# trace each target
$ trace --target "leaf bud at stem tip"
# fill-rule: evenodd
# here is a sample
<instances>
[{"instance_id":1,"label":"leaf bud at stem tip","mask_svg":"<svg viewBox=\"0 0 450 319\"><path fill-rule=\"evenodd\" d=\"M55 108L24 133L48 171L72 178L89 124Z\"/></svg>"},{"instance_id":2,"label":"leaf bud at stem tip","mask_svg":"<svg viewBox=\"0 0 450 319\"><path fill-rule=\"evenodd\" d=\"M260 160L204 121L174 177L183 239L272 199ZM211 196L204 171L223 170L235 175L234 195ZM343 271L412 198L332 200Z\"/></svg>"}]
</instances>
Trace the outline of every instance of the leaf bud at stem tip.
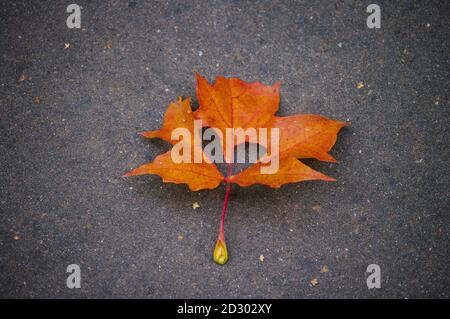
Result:
<instances>
[{"instance_id":1,"label":"leaf bud at stem tip","mask_svg":"<svg viewBox=\"0 0 450 319\"><path fill-rule=\"evenodd\" d=\"M228 260L228 254L226 245L224 240L219 238L216 243L213 255L213 259L216 263L220 265L224 265Z\"/></svg>"}]
</instances>

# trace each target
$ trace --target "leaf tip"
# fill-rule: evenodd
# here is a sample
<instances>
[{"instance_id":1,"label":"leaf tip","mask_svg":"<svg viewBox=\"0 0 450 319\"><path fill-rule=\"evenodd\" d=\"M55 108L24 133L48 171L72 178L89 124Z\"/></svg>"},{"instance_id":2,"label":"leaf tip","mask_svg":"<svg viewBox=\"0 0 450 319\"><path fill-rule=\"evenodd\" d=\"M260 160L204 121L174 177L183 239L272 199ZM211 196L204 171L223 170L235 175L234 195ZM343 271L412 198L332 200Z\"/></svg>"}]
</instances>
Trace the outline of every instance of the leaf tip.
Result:
<instances>
[{"instance_id":1,"label":"leaf tip","mask_svg":"<svg viewBox=\"0 0 450 319\"><path fill-rule=\"evenodd\" d=\"M349 125L349 123L344 121L338 121L337 123L340 127L341 128L345 127Z\"/></svg>"},{"instance_id":2,"label":"leaf tip","mask_svg":"<svg viewBox=\"0 0 450 319\"><path fill-rule=\"evenodd\" d=\"M281 81L277 81L272 87L276 92L278 92L281 86Z\"/></svg>"},{"instance_id":3,"label":"leaf tip","mask_svg":"<svg viewBox=\"0 0 450 319\"><path fill-rule=\"evenodd\" d=\"M133 171L130 171L126 173L121 176L123 178L129 177L133 175L132 172Z\"/></svg>"},{"instance_id":4,"label":"leaf tip","mask_svg":"<svg viewBox=\"0 0 450 319\"><path fill-rule=\"evenodd\" d=\"M157 137L158 133L158 131L142 131L137 133L138 135L146 138L152 138Z\"/></svg>"},{"instance_id":5,"label":"leaf tip","mask_svg":"<svg viewBox=\"0 0 450 319\"><path fill-rule=\"evenodd\" d=\"M322 180L332 182L336 182L337 180L337 179L324 175L324 178L323 176Z\"/></svg>"},{"instance_id":6,"label":"leaf tip","mask_svg":"<svg viewBox=\"0 0 450 319\"><path fill-rule=\"evenodd\" d=\"M199 81L204 79L199 73L195 71L195 76L198 83Z\"/></svg>"},{"instance_id":7,"label":"leaf tip","mask_svg":"<svg viewBox=\"0 0 450 319\"><path fill-rule=\"evenodd\" d=\"M335 158L328 154L326 154L330 156L326 158L326 161L332 163L339 163L339 161L335 159Z\"/></svg>"}]
</instances>

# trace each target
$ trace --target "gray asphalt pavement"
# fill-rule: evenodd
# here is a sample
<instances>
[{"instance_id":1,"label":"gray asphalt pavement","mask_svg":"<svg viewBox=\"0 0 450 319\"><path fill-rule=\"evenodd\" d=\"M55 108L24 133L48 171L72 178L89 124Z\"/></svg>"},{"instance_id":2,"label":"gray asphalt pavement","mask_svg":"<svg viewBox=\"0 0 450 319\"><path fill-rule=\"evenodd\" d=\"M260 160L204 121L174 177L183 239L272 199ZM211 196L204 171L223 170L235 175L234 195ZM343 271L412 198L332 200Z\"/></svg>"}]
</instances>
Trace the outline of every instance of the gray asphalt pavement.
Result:
<instances>
[{"instance_id":1,"label":"gray asphalt pavement","mask_svg":"<svg viewBox=\"0 0 450 319\"><path fill-rule=\"evenodd\" d=\"M0 1L0 296L18 298L168 297L187 298L377 298L450 297L449 242L449 5L447 1L375 1L381 8L381 29L368 29L366 7L374 1L92 1ZM135 132L159 128L167 105L179 96L191 96L196 106L194 71L212 81L218 74L271 84L282 80L280 114L313 113L348 122L331 154L340 161L339 165L307 160L311 166L338 180L334 183L315 181L288 185L276 190L260 186L233 189L225 227L230 260L223 268L211 261L225 189L191 192L185 185L163 184L158 175L122 179L120 175L170 149L166 142L142 140ZM66 268L70 263L81 266L81 289L66 288ZM73 2L81 5L81 29L68 29L66 7ZM366 267L377 263L381 269L381 289L368 289Z\"/></svg>"}]
</instances>

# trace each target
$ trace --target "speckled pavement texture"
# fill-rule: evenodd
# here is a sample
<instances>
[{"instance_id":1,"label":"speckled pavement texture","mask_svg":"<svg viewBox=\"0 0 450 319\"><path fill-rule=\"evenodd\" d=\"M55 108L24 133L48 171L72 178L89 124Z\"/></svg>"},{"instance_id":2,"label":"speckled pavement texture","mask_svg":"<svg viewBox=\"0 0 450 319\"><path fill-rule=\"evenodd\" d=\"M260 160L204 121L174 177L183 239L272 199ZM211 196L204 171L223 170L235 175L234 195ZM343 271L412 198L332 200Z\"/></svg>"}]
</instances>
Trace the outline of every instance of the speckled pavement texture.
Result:
<instances>
[{"instance_id":1,"label":"speckled pavement texture","mask_svg":"<svg viewBox=\"0 0 450 319\"><path fill-rule=\"evenodd\" d=\"M187 298L377 298L450 297L449 244L449 25L450 5L445 1L85 1L1 1L0 8L0 296L18 298L168 297ZM163 184L157 175L122 179L120 175L170 149L166 142L142 140L135 132L159 128L167 104L180 96L191 96L196 106L194 71L212 80L218 75L235 76L247 81L282 82L280 114L313 113L349 122L331 153L340 161L339 165L307 160L309 165L339 180L334 183L316 181L288 185L276 190L260 186L233 189L226 224L226 236L231 259L225 267L218 266L211 260L225 189L191 192L183 185ZM73 2L82 6L82 29L66 28L66 6ZM66 288L66 266L73 263L81 265L82 289ZM381 267L381 289L367 289L365 268L374 263ZM381 29L368 29L366 7L373 2L381 5ZM328 272L320 271L326 264Z\"/></svg>"}]
</instances>

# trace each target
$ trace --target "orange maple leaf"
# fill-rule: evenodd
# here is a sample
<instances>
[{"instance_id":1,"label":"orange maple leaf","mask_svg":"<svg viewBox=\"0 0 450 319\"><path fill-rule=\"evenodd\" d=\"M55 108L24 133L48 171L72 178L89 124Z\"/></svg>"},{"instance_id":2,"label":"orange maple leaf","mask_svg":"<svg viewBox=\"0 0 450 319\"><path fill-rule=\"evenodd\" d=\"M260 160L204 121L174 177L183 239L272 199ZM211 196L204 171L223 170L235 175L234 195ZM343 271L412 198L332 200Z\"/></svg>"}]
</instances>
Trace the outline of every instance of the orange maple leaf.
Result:
<instances>
[{"instance_id":1,"label":"orange maple leaf","mask_svg":"<svg viewBox=\"0 0 450 319\"><path fill-rule=\"evenodd\" d=\"M234 183L244 187L256 184L261 184L276 188L288 183L310 180L334 181L334 179L314 170L297 159L314 158L322 161L337 162L328 152L336 142L338 131L347 124L318 115L295 115L283 117L274 116L278 110L280 82L269 87L259 82L248 83L236 78L217 77L214 84L208 83L206 79L197 74L197 93L199 108L193 113L190 104L190 99L180 99L170 104L165 114L161 130L140 133L143 137L160 138L174 145L170 151L156 157L153 162L143 165L131 171L123 176L154 174L161 176L164 182L185 183L193 191L216 188L220 183L226 183L226 194L219 231L219 236L214 253L214 260L221 265L227 262L228 256L224 236L224 222L231 185ZM272 129L276 129L279 135L278 152L260 157L258 161L245 170L234 175L232 171L233 153L227 152L238 144L249 140L239 140L235 130L229 138L224 138L226 130L231 129L254 129L260 134L260 129L267 129L268 137L263 140L257 139L258 143L269 150L273 143L271 137ZM204 127L210 127L221 134L221 144L225 160L228 164L228 175L224 177L213 162L206 156L202 148L201 140L195 138L198 128L193 123L199 119ZM173 150L181 148L190 150L191 154L200 154L201 162L182 162L173 159ZM275 160L279 163L278 170L270 174L262 174L260 169ZM173 131L180 128L190 133L189 138L180 141L172 138Z\"/></svg>"},{"instance_id":2,"label":"orange maple leaf","mask_svg":"<svg viewBox=\"0 0 450 319\"><path fill-rule=\"evenodd\" d=\"M128 176L150 174L155 174L161 176L164 182L183 183L187 184L191 190L196 191L203 189L211 189L215 188L224 180L223 176L214 164L205 162L199 163L175 163L172 158L171 150L161 155L157 156L153 162L141 166L127 173L123 176ZM190 106L190 99L180 100L170 104L165 114L162 128L157 131L141 132L140 135L150 138L160 138L170 143L174 144L178 142L171 139L172 131L178 128L186 128L191 134L191 141L186 141L182 140L182 142L189 142L193 149L200 149L202 146L195 142L194 137L194 120L193 113Z\"/></svg>"}]
</instances>

